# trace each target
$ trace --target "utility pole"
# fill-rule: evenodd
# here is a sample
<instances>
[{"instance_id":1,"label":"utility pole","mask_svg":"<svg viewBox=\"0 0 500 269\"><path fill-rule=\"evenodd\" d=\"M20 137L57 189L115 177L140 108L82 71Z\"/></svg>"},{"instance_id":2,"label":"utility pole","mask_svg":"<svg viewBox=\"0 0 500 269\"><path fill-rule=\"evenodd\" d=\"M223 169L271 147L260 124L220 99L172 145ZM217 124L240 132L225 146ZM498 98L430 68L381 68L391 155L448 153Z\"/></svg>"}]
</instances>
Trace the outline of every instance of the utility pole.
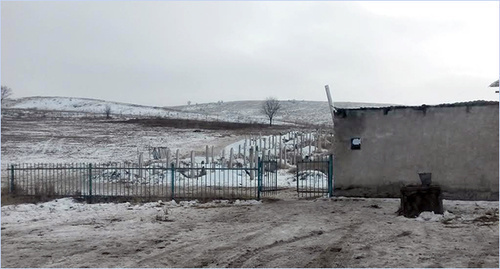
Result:
<instances>
[{"instance_id":1,"label":"utility pole","mask_svg":"<svg viewBox=\"0 0 500 269\"><path fill-rule=\"evenodd\" d=\"M335 125L334 120L334 112L337 110L334 107L331 97L330 92L329 86L327 85L325 85L325 90L327 95L330 111L331 112L333 128L334 128Z\"/></svg>"},{"instance_id":2,"label":"utility pole","mask_svg":"<svg viewBox=\"0 0 500 269\"><path fill-rule=\"evenodd\" d=\"M329 87L328 85L325 85L325 89L327 96L329 104L329 106L332 118L332 145L332 149L335 153L335 133L334 129L335 125L334 118L334 112L336 111L333 105L330 92ZM328 172L329 176L328 183L329 192L328 196L331 197L333 193L334 180L333 165L333 161L334 155L332 154L329 159L329 165Z\"/></svg>"}]
</instances>

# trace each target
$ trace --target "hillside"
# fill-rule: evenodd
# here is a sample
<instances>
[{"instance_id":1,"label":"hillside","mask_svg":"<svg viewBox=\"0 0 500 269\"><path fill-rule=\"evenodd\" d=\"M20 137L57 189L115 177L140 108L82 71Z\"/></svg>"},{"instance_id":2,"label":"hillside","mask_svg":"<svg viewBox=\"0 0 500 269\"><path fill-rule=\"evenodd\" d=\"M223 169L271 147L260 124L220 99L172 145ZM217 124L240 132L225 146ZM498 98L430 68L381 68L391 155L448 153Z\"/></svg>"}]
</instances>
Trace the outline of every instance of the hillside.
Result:
<instances>
[{"instance_id":1,"label":"hillside","mask_svg":"<svg viewBox=\"0 0 500 269\"><path fill-rule=\"evenodd\" d=\"M267 118L260 112L262 101L237 101L218 103L208 103L169 107L154 107L85 98L55 97L27 97L10 100L4 104L4 108L48 110L57 111L64 111L84 113L95 113L99 114L103 113L106 106L110 106L113 115L130 116L162 117L186 119L207 120L213 120L235 122L267 123ZM303 101L289 100L287 101L281 101L282 107L275 119L277 123L301 123L328 124L331 120L327 101ZM388 106L387 104L353 103L351 102L336 102L334 107L343 108L375 107Z\"/></svg>"},{"instance_id":2,"label":"hillside","mask_svg":"<svg viewBox=\"0 0 500 269\"><path fill-rule=\"evenodd\" d=\"M187 106L170 107L175 110L186 112L194 112L206 115L215 115L219 118L227 119L232 118L248 118L252 121L268 123L268 119L262 115L261 111L262 101L234 101L232 102L198 104ZM301 123L328 124L332 121L327 101L311 101L281 100L281 109L278 113L275 120L278 122L291 123ZM390 106L386 104L356 103L350 102L335 102L334 105L337 108L348 108L375 107Z\"/></svg>"}]
</instances>

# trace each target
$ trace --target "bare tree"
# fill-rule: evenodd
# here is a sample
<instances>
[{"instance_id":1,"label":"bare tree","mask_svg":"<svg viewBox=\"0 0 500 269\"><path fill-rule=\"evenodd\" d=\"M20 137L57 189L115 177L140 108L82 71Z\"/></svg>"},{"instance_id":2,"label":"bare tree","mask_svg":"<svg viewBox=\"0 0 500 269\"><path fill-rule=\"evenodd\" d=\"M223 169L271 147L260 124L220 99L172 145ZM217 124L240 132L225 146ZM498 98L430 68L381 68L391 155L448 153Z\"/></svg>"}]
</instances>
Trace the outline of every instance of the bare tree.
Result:
<instances>
[{"instance_id":1,"label":"bare tree","mask_svg":"<svg viewBox=\"0 0 500 269\"><path fill-rule=\"evenodd\" d=\"M261 112L266 115L269 119L270 127L272 124L272 120L276 113L281 109L281 106L280 101L273 97L269 97L263 102Z\"/></svg>"},{"instance_id":2,"label":"bare tree","mask_svg":"<svg viewBox=\"0 0 500 269\"><path fill-rule=\"evenodd\" d=\"M111 107L110 105L106 105L104 111L107 119L110 119L111 117Z\"/></svg>"},{"instance_id":3,"label":"bare tree","mask_svg":"<svg viewBox=\"0 0 500 269\"><path fill-rule=\"evenodd\" d=\"M6 86L3 86L2 84L1 89L1 102L5 101L3 100L9 98L12 94L12 89Z\"/></svg>"}]
</instances>

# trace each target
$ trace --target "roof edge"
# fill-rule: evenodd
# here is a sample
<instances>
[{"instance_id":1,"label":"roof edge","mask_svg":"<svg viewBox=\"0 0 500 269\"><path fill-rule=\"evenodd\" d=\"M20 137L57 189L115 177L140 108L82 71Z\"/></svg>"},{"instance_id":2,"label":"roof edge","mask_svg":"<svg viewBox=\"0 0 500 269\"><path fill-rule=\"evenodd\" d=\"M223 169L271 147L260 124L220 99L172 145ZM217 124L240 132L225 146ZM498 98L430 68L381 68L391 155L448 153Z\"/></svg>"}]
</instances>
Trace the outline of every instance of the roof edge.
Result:
<instances>
[{"instance_id":1,"label":"roof edge","mask_svg":"<svg viewBox=\"0 0 500 269\"><path fill-rule=\"evenodd\" d=\"M444 107L460 107L481 106L485 106L494 105L498 106L500 102L496 101L477 100L473 101L463 102L450 103L446 103L434 105L429 105L423 104L419 106L410 106L398 105L394 106L376 107L372 107L350 108L339 108L335 107L337 111L342 110L352 110L350 111L359 110L379 110L390 109L421 108Z\"/></svg>"}]
</instances>

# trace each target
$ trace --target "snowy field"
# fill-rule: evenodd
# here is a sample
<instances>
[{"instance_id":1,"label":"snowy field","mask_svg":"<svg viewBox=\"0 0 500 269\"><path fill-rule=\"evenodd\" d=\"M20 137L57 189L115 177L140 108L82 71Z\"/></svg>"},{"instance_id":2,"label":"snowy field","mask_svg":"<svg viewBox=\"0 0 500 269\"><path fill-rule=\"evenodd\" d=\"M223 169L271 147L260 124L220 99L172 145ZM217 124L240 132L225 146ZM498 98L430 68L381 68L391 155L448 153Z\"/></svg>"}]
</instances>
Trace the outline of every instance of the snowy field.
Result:
<instances>
[{"instance_id":1,"label":"snowy field","mask_svg":"<svg viewBox=\"0 0 500 269\"><path fill-rule=\"evenodd\" d=\"M214 145L219 151L226 145L242 139L244 134L222 130L203 130L194 133L194 129L184 129L165 127L144 126L137 124L122 123L115 121L108 121L102 118L87 118L57 117L43 116L44 114L29 111L20 116L14 113L2 116L2 163L19 162L33 163L42 162L110 162L137 161L137 152L147 152L147 147L167 147L181 150L181 156L186 157L191 150L202 152L206 145ZM255 129L253 133L259 133Z\"/></svg>"},{"instance_id":2,"label":"snowy field","mask_svg":"<svg viewBox=\"0 0 500 269\"><path fill-rule=\"evenodd\" d=\"M495 267L499 266L499 249L498 202L468 201L444 201L445 214L441 215L425 212L414 220L395 215L400 203L399 199L370 199L337 197L332 199L297 199L295 171L288 168L277 171L278 186L286 188L267 200L232 201L220 200L204 203L193 201L175 202L169 201L142 204L114 203L87 204L67 198L44 203L32 204L1 205L2 267ZM194 150L196 163L204 159L206 146L214 146L216 154L235 148L251 136L263 136L297 130L302 122L321 125L329 122L328 108L323 101L316 104L298 101L288 101L277 123L290 125L268 128L224 129L217 125L206 128L191 126L184 128L126 122L132 118L158 117L245 122L266 122L257 112L258 106L250 102L231 102L220 104L203 104L172 108L157 108L111 103L118 114L107 120L101 112L109 102L95 100L57 97L59 98L25 98L13 101L2 112L2 185L6 180L5 163L135 163L142 152L146 156L150 147L167 147L174 151L179 148L182 162L189 162L190 152ZM322 186L326 185L326 175L318 171L302 171L298 177ZM241 173L234 176L230 186L242 184ZM114 171L103 170L103 177L112 175ZM317 105L321 110L310 110L311 105ZM149 159L145 157L145 164L154 166ZM209 175L207 186L212 179Z\"/></svg>"},{"instance_id":3,"label":"snowy field","mask_svg":"<svg viewBox=\"0 0 500 269\"><path fill-rule=\"evenodd\" d=\"M213 120L235 122L264 123L268 123L268 119L262 114L261 109L262 101L241 101L195 104L185 106L165 107L153 107L84 98L52 97L26 97L8 101L5 107L19 109L32 109L88 113L103 114L106 106L110 107L112 115L119 116L135 116L164 117L203 120ZM327 102L315 101L283 100L281 103L282 108L275 118L277 124L289 123L316 124L330 124L331 118ZM390 106L390 104L356 103L350 102L335 102L335 106L339 108L350 108Z\"/></svg>"},{"instance_id":4,"label":"snowy field","mask_svg":"<svg viewBox=\"0 0 500 269\"><path fill-rule=\"evenodd\" d=\"M240 131L214 130L203 130L196 132L191 129L184 129L165 127L151 127L92 118L80 118L76 119L69 117L52 117L26 110L21 117L16 113L8 113L2 117L2 184L6 183L6 165L12 163L106 163L137 162L139 153L144 153L146 162L148 160L148 147L166 147L171 148L173 152L179 148L181 161L188 164L190 151L194 151L196 155L196 162L200 163L204 158L206 145L214 146L216 154L220 156L222 149L228 154L231 148L237 149L238 145L242 145L243 141L251 135L278 133L284 130L271 129L261 130L257 129ZM295 174L286 173L286 171L280 171L278 178L278 185L286 187L293 186ZM227 175L228 178L241 178L241 171L239 176ZM237 180L234 184L238 186L245 184ZM239 159L235 159L235 163L243 162ZM168 172L164 180L168 181ZM306 147L303 152L308 152ZM151 178L146 176L147 180Z\"/></svg>"},{"instance_id":5,"label":"snowy field","mask_svg":"<svg viewBox=\"0 0 500 269\"><path fill-rule=\"evenodd\" d=\"M192 126L188 128L181 128L166 126L145 125L137 122L127 124L127 120L136 116L147 119L153 119L157 116L166 116L158 113L165 112L165 109L112 103L121 109L120 112L128 115L113 115L112 119L106 119L100 111L110 102L72 98L36 98L32 97L12 101L9 106L2 110L2 185L5 186L7 174L5 168L7 164L18 163L137 163L139 154L142 153L147 166L151 158L149 149L153 147L162 147L169 148L173 154L178 148L182 162L188 163L190 152L194 151L197 164L204 159L206 146L213 147L218 159L224 150L227 158L231 149L237 150L239 146L243 146L243 142L251 137L261 136L265 138L272 134L276 135L300 128L300 126L292 125L267 128L254 127L242 129L228 130L221 127L209 129ZM278 177L278 187L292 187L296 185L294 173L287 173L287 170L280 170ZM226 108L221 113L231 115L238 112L237 101L218 105ZM257 106L254 105L246 111L254 117L259 117ZM176 108L179 113L187 113L185 118L193 118L188 108ZM304 148L303 156L317 149L313 146ZM240 186L251 183L235 180L233 185ZM282 144L288 149L293 148L292 141ZM231 121L236 119L229 116L223 121ZM305 113L297 113L299 120ZM211 106L211 103L197 106ZM204 115L208 115L214 111L210 110ZM241 158L234 161L242 163Z\"/></svg>"},{"instance_id":6,"label":"snowy field","mask_svg":"<svg viewBox=\"0 0 500 269\"><path fill-rule=\"evenodd\" d=\"M499 267L498 246L498 202L478 202L444 201L445 215L422 213L418 219L409 219L395 215L399 205L399 199L368 199L339 197L332 199L300 200L286 198L276 201L217 201L201 204L195 201L181 202L158 202L142 204L88 204L75 202L68 198L37 204L27 204L3 206L1 215L2 255L2 267L239 267L481 267Z\"/></svg>"},{"instance_id":7,"label":"snowy field","mask_svg":"<svg viewBox=\"0 0 500 269\"><path fill-rule=\"evenodd\" d=\"M274 128L254 128L238 130L187 128L176 128L123 122L135 117L154 119L158 117L169 119L214 120L224 122L269 123L259 110L261 102L255 101L231 102L220 104L203 104L170 108L150 107L79 98L53 97L29 97L9 101L2 109L2 163L37 162L87 162L132 161L137 159L137 152L144 152L149 147L167 147L173 150L180 149L182 157L188 157L188 153L194 149L200 156L206 145L215 146L218 153L225 148L229 151L229 145L237 146L245 138L255 135L266 135L283 133L289 130L296 130L301 127L287 122L311 124L327 128L332 120L326 102L296 101L284 101L282 110L276 117L275 124L289 124ZM375 106L378 104L339 103L339 107ZM112 107L112 119L106 120L103 111L107 104Z\"/></svg>"}]
</instances>

